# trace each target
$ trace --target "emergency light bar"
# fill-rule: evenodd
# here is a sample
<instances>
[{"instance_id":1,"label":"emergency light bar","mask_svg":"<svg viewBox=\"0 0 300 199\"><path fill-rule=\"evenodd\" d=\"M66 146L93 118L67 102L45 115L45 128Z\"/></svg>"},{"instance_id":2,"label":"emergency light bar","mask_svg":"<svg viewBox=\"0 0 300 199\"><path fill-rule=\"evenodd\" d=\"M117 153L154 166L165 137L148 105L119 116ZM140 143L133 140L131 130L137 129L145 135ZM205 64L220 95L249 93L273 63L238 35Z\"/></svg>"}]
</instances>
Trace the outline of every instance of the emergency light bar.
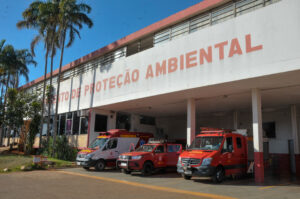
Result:
<instances>
[{"instance_id":1,"label":"emergency light bar","mask_svg":"<svg viewBox=\"0 0 300 199\"><path fill-rule=\"evenodd\" d=\"M162 144L168 142L166 140L160 139L150 138L148 142L150 144Z\"/></svg>"}]
</instances>

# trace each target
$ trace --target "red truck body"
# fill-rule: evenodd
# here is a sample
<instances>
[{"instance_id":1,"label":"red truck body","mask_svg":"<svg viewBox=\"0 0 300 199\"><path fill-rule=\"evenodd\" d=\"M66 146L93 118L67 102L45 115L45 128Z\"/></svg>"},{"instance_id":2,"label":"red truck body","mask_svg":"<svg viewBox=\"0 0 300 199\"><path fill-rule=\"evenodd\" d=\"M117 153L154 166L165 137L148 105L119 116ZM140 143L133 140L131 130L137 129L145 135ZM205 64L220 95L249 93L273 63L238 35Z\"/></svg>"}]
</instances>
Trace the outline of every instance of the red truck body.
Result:
<instances>
[{"instance_id":1,"label":"red truck body","mask_svg":"<svg viewBox=\"0 0 300 199\"><path fill-rule=\"evenodd\" d=\"M207 129L202 129L201 133L197 135L191 146L185 151L180 155L177 166L177 172L182 174L185 179L189 179L193 176L208 177L212 177L213 181L217 182L221 182L225 176L231 175L246 174L247 170L248 159L247 154L247 136L228 130L221 129L205 128Z\"/></svg>"},{"instance_id":2,"label":"red truck body","mask_svg":"<svg viewBox=\"0 0 300 199\"><path fill-rule=\"evenodd\" d=\"M118 167L122 169L123 172L128 174L132 171L141 171L143 175L150 175L156 169L160 169L170 167L176 167L180 153L182 152L182 144L166 143L150 143L139 147L136 151L121 154L117 162Z\"/></svg>"}]
</instances>

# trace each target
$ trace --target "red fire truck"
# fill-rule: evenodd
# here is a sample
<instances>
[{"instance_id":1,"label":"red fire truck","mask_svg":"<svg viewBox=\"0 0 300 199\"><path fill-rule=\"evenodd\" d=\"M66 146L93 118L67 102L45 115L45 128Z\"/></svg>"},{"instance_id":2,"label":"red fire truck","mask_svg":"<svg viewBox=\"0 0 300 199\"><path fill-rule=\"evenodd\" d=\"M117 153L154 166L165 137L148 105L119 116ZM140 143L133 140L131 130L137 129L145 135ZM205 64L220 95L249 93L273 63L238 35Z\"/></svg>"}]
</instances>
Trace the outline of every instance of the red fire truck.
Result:
<instances>
[{"instance_id":1,"label":"red fire truck","mask_svg":"<svg viewBox=\"0 0 300 199\"><path fill-rule=\"evenodd\" d=\"M177 165L177 172L181 174L185 179L191 179L192 176L207 177L211 177L214 182L222 182L225 176L234 175L246 174L247 172L248 157L247 156L248 149L247 148L247 139L245 131L236 131L220 129L208 128L202 128L200 134L197 135L190 147L180 155Z\"/></svg>"},{"instance_id":2,"label":"red fire truck","mask_svg":"<svg viewBox=\"0 0 300 199\"><path fill-rule=\"evenodd\" d=\"M164 141L149 141L149 143L141 146L133 152L125 153L121 154L118 159L117 162L118 167L122 170L123 173L129 174L133 171L141 171L144 176L152 174L155 169L162 169L170 167L176 167L177 162L179 156L182 151L182 144L167 143Z\"/></svg>"},{"instance_id":3,"label":"red fire truck","mask_svg":"<svg viewBox=\"0 0 300 199\"><path fill-rule=\"evenodd\" d=\"M115 167L116 160L119 154L133 150L140 146L140 145L148 142L149 138L153 137L153 133L133 132L128 132L127 130L119 129L113 129L106 132L100 132L98 137L91 143L89 147L78 152L76 160L77 165L83 166L83 168L88 169L91 167L95 167L96 170L101 171L105 169L105 167Z\"/></svg>"}]
</instances>

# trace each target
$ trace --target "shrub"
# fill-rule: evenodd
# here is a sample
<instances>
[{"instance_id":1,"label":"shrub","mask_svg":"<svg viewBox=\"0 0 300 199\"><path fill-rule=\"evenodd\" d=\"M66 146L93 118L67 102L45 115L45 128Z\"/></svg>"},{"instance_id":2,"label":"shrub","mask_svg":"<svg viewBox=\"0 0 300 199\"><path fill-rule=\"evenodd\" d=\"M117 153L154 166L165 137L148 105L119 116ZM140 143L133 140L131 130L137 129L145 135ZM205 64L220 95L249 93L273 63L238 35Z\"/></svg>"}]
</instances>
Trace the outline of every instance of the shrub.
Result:
<instances>
[{"instance_id":1,"label":"shrub","mask_svg":"<svg viewBox=\"0 0 300 199\"><path fill-rule=\"evenodd\" d=\"M63 135L64 136L57 136L55 145L56 151L55 149L55 154L53 154L53 139L51 136L48 143L45 141L43 141L43 145L42 143L43 148L41 152L42 155L59 159L64 160L71 161L75 161L78 150L69 145L67 137Z\"/></svg>"}]
</instances>

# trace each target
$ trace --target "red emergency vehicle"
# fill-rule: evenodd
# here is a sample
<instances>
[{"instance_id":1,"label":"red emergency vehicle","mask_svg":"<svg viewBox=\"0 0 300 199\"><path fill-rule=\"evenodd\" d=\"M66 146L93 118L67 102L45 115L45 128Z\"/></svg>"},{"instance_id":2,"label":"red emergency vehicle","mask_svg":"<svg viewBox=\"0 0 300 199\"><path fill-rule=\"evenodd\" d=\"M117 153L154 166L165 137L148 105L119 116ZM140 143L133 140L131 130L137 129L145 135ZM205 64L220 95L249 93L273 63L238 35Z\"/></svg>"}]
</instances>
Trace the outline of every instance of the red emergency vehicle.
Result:
<instances>
[{"instance_id":1,"label":"red emergency vehicle","mask_svg":"<svg viewBox=\"0 0 300 199\"><path fill-rule=\"evenodd\" d=\"M179 156L182 151L182 144L168 143L164 141L149 141L149 143L141 146L133 152L125 153L121 154L118 159L117 162L118 167L121 168L123 173L129 174L133 171L141 171L143 175L151 175L155 169L162 169L170 167L176 167L177 162Z\"/></svg>"},{"instance_id":2,"label":"red emergency vehicle","mask_svg":"<svg viewBox=\"0 0 300 199\"><path fill-rule=\"evenodd\" d=\"M248 161L247 156L247 138L245 132L240 132L229 130L209 128L202 128L200 134L198 134L192 143L190 147L179 156L177 167L177 172L181 174L185 179L191 179L192 176L211 177L214 182L222 182L225 176L233 175L246 174Z\"/></svg>"},{"instance_id":3,"label":"red emergency vehicle","mask_svg":"<svg viewBox=\"0 0 300 199\"><path fill-rule=\"evenodd\" d=\"M91 143L89 147L82 150L77 154L76 163L86 169L88 169L91 167L95 167L96 170L101 171L105 169L105 167L114 167L119 154L133 150L140 146L140 145L148 142L149 138L153 137L153 133L135 132L130 132L126 130L122 129L113 129L106 132L100 132L98 137Z\"/></svg>"}]
</instances>

